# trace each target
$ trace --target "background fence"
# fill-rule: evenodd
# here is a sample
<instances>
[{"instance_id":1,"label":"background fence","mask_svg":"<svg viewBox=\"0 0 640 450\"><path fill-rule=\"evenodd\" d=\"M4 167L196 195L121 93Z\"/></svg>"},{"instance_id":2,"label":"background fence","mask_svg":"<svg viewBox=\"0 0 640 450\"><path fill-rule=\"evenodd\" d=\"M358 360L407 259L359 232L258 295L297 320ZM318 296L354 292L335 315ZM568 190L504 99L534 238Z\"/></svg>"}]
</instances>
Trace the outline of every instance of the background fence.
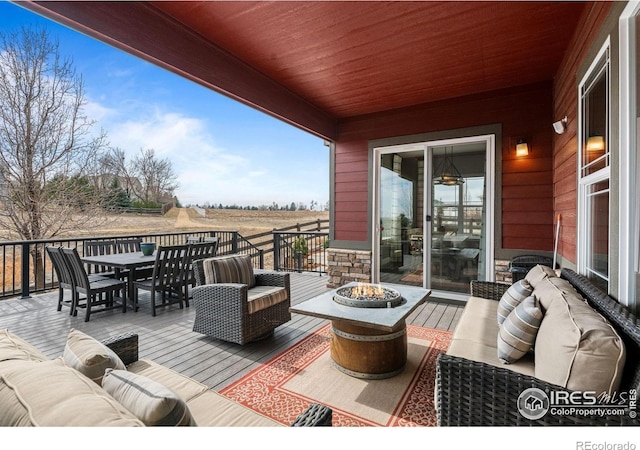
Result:
<instances>
[{"instance_id":1,"label":"background fence","mask_svg":"<svg viewBox=\"0 0 640 450\"><path fill-rule=\"evenodd\" d=\"M0 264L2 269L0 273L0 299L18 296L27 297L34 293L49 291L57 287L55 272L45 250L46 246L76 247L81 256L85 255L84 245L85 241L99 241L132 238L142 238L143 242L154 242L157 246L185 244L188 236L211 236L219 238L218 255L235 254L247 254L251 256L254 267L284 271L308 271L322 273L326 272L325 242L328 242L328 220L318 220L244 237L236 231L224 230L217 230L108 236L40 240L36 241L20 241L0 242ZM308 249L314 249L312 254L307 253L297 257L293 245L298 241L298 246L302 245L299 238L304 238Z\"/></svg>"}]
</instances>

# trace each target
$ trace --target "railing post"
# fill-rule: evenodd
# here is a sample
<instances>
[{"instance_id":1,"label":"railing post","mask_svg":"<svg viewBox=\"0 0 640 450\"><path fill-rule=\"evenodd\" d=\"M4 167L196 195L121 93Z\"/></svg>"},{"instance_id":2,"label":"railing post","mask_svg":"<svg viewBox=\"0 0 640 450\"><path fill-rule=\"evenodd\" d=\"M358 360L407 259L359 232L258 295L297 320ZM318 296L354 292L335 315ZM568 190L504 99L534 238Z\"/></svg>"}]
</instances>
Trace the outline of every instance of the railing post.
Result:
<instances>
[{"instance_id":1,"label":"railing post","mask_svg":"<svg viewBox=\"0 0 640 450\"><path fill-rule=\"evenodd\" d=\"M30 255L29 250L30 246L29 243L22 243L22 272L21 276L22 290L22 299L30 298L30 291L29 287L30 283Z\"/></svg>"},{"instance_id":2,"label":"railing post","mask_svg":"<svg viewBox=\"0 0 640 450\"><path fill-rule=\"evenodd\" d=\"M302 273L302 268L303 264L302 257L302 252L296 250L295 255L297 270L300 273Z\"/></svg>"},{"instance_id":3,"label":"railing post","mask_svg":"<svg viewBox=\"0 0 640 450\"><path fill-rule=\"evenodd\" d=\"M321 230L321 222L319 218L317 220L317 231L320 232Z\"/></svg>"},{"instance_id":4,"label":"railing post","mask_svg":"<svg viewBox=\"0 0 640 450\"><path fill-rule=\"evenodd\" d=\"M238 232L236 231L233 232L232 247L232 254L236 254L238 251Z\"/></svg>"},{"instance_id":5,"label":"railing post","mask_svg":"<svg viewBox=\"0 0 640 450\"><path fill-rule=\"evenodd\" d=\"M264 252L263 248L258 250L259 254L259 267L260 269L264 269Z\"/></svg>"},{"instance_id":6,"label":"railing post","mask_svg":"<svg viewBox=\"0 0 640 450\"><path fill-rule=\"evenodd\" d=\"M280 251L279 244L280 238L280 234L274 230L273 233L273 244L274 266L274 270L279 271Z\"/></svg>"}]
</instances>

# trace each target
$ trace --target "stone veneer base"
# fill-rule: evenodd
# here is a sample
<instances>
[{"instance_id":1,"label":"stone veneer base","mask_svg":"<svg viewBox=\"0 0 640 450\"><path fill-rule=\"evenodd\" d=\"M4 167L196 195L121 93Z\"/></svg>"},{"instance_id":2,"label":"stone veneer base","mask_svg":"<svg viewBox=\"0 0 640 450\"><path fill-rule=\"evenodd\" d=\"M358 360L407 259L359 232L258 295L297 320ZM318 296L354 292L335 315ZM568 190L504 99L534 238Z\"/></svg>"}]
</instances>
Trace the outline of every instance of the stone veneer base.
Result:
<instances>
[{"instance_id":1,"label":"stone veneer base","mask_svg":"<svg viewBox=\"0 0 640 450\"><path fill-rule=\"evenodd\" d=\"M330 288L336 288L350 282L371 282L371 270L372 252L370 251L327 248L327 260L329 281L327 285ZM495 260L495 281L512 284L512 275L508 270L509 260Z\"/></svg>"}]
</instances>

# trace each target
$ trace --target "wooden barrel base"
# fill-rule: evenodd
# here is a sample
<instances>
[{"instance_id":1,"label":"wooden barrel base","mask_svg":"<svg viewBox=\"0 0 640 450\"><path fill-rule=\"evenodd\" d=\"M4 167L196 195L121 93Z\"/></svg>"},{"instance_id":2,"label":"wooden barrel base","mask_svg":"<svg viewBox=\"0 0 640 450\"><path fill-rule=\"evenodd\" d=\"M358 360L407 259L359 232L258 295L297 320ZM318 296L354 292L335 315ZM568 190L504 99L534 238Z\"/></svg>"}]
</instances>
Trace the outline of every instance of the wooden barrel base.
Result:
<instances>
[{"instance_id":1,"label":"wooden barrel base","mask_svg":"<svg viewBox=\"0 0 640 450\"><path fill-rule=\"evenodd\" d=\"M357 378L368 379L381 379L393 377L401 373L405 366L407 358L407 346L406 323L402 323L395 329L390 332L358 326L343 321L333 320L332 327L331 356L337 369L346 374Z\"/></svg>"}]
</instances>

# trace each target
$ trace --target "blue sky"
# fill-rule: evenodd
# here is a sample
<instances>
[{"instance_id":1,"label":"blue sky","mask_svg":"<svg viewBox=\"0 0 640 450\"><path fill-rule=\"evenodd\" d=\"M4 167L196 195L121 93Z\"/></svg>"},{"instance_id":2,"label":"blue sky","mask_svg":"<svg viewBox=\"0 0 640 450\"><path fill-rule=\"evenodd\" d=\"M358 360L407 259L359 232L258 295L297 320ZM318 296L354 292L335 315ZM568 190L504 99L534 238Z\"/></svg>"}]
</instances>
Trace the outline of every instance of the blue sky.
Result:
<instances>
[{"instance_id":1,"label":"blue sky","mask_svg":"<svg viewBox=\"0 0 640 450\"><path fill-rule=\"evenodd\" d=\"M84 78L88 117L98 121L98 126L106 131L111 146L121 148L129 155L134 155L142 149L153 148L159 157L169 159L172 163L180 185L176 193L182 204L225 204L252 205L273 204L288 205L292 202L310 204L312 200L323 206L329 199L329 151L321 139L144 61L42 17L8 2L0 1L0 33L19 29L23 25L45 25L52 37L59 40L61 56L72 58L76 71Z\"/></svg>"}]
</instances>

